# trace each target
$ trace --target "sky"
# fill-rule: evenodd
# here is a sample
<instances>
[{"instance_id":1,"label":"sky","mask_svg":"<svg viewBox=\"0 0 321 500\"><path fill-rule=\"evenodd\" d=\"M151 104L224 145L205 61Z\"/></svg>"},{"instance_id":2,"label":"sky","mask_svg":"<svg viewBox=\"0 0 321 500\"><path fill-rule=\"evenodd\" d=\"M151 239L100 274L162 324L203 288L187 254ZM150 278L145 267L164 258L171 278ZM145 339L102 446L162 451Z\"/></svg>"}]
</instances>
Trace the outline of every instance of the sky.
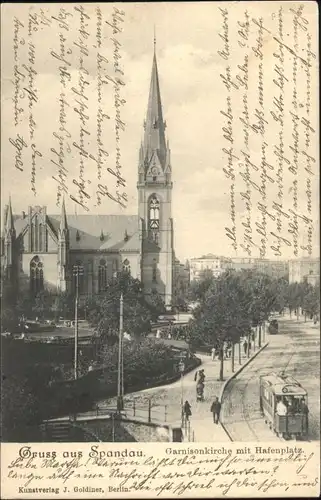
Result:
<instances>
[{"instance_id":1,"label":"sky","mask_svg":"<svg viewBox=\"0 0 321 500\"><path fill-rule=\"evenodd\" d=\"M230 215L229 181L223 173L227 158L221 151L227 144L223 137L224 118L220 111L226 107L227 92L220 76L225 70L227 64L218 53L224 45L222 38L223 29L221 8L228 8L230 23L231 65L235 75L245 53L239 49L237 32L240 27L237 22L244 22L244 11L247 7L251 18L263 17L267 26L276 26L277 7L271 2L257 4L202 2L181 4L164 2L140 4L117 4L125 13L122 32L116 36L121 43L120 52L125 85L121 89L122 97L127 101L121 109L121 118L126 123L120 139L122 175L126 180L128 203L126 210L105 198L100 206L96 205L94 195L88 205L91 213L118 214L137 214L137 178L139 145L143 135L143 123L146 112L152 63L154 28L157 40L156 49L164 117L167 124L167 137L170 143L173 181L173 196L172 215L174 222L176 256L182 260L210 253L228 256L248 256L240 247L234 252L225 228L231 226ZM35 197L30 188L31 157L25 150L24 172L15 169L15 149L8 139L16 138L18 133L28 138L28 116L26 95L22 101L26 103L21 122L16 128L13 119L13 48L14 16L27 26L28 6L24 4L2 6L2 164L1 177L2 203L6 203L10 193L14 212L27 211L28 205L47 205L47 213L59 213L60 209L56 205L56 183L52 178L56 171L51 161L51 148L59 146L52 134L58 126L60 85L57 61L49 54L53 50L59 51L59 32L64 32L72 50L70 57L72 81L77 86L78 73L77 68L79 54L72 44L78 37L79 18L73 9L76 4L62 4L64 11L59 11L59 4L42 4L33 10L40 16L40 7L51 21L49 27L39 25L32 39L35 45L35 67L38 73L35 80L38 99L33 108L36 125L34 142L43 155L37 165ZM97 99L96 51L92 48L91 55L86 60L90 83L89 98L89 127L91 134L87 147L95 150ZM273 55L277 47L271 36L264 37L265 96L267 113L272 109L275 87L272 82L274 60ZM104 140L110 154L108 161L112 167L115 163L115 147L113 94L110 87L104 94L104 109L112 118L104 128ZM319 255L318 226L318 167L316 134L310 148L317 160L312 185L313 253ZM249 45L250 62L249 107L253 113L257 96L257 65L251 49L256 37L252 23ZM242 114L242 96L235 94L233 102L235 148L240 151L243 146L243 133L239 118ZM76 191L72 181L79 174L79 156L73 150L68 157L68 187L71 193ZM245 184L237 176L236 185L236 208L238 229L241 236L245 213L240 196ZM302 154L299 159L299 208L304 214L306 203L305 176ZM312 108L311 123L317 124L317 97L316 62L312 68ZM104 23L102 54L112 61L111 30ZM272 150L278 139L276 125L269 122L266 139L270 146L269 160L275 164ZM287 115L285 140L287 153L292 142L290 117L291 99L290 91L285 103ZM97 172L93 162L87 162L84 177L92 182L88 192L94 193L97 182ZM77 113L68 110L67 121L74 140L78 138L80 125ZM312 38L312 47L316 47L316 10L312 5L307 15ZM291 206L291 179L285 165L284 180L285 206ZM95 31L95 4L83 4L90 19L88 30L93 38ZM290 41L293 37L292 19L287 9L283 27ZM69 213L86 213L67 197L66 208ZM112 4L100 4L103 19L111 20ZM252 158L260 162L260 144L254 139L251 148ZM59 13L69 21L69 30L66 34L57 20ZM20 48L19 64L27 61L27 44ZM293 249L283 245L282 258L293 258ZM292 59L287 53L286 73L291 81ZM105 171L102 180L114 189L113 178ZM306 233L301 225L299 237L301 244L306 240ZM273 257L271 237L267 246L267 257ZM275 185L269 189L268 204L275 196ZM298 96L304 100L306 92L300 87ZM254 205L252 216L254 225L258 212ZM300 143L303 149L304 135L301 127ZM261 200L253 193L253 205ZM285 224L283 236L289 238ZM237 161L233 168L243 168ZM252 256L259 256L254 248Z\"/></svg>"}]
</instances>

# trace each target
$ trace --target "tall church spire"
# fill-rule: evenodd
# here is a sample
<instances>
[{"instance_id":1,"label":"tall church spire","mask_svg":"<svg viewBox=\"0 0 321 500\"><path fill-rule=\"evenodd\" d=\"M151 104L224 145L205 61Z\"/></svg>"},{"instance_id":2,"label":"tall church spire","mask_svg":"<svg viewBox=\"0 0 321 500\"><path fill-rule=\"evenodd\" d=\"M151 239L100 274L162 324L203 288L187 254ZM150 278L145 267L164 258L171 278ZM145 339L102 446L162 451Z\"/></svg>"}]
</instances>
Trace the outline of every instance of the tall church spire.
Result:
<instances>
[{"instance_id":1,"label":"tall church spire","mask_svg":"<svg viewBox=\"0 0 321 500\"><path fill-rule=\"evenodd\" d=\"M69 230L68 229L67 219L65 207L65 202L63 197L61 212L60 226L60 230L61 234L65 231Z\"/></svg>"},{"instance_id":2,"label":"tall church spire","mask_svg":"<svg viewBox=\"0 0 321 500\"><path fill-rule=\"evenodd\" d=\"M6 229L7 233L14 231L14 221L13 217L11 200L11 196L9 196L9 201L6 218Z\"/></svg>"},{"instance_id":3,"label":"tall church spire","mask_svg":"<svg viewBox=\"0 0 321 500\"><path fill-rule=\"evenodd\" d=\"M163 119L159 80L156 55L156 38L154 33L154 51L150 87L149 94L148 105L145 123L144 146L144 150L145 162L149 165L154 152L156 152L159 161L163 169L164 169L166 158L166 150L165 129L166 125Z\"/></svg>"}]
</instances>

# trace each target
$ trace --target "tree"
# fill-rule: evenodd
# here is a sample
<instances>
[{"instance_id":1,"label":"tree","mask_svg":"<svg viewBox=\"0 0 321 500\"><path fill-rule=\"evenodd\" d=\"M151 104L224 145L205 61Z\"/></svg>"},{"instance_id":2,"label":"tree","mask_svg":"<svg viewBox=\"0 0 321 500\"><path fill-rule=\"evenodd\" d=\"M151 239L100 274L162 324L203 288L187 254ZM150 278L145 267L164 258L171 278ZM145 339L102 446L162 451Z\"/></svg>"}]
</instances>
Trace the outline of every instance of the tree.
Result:
<instances>
[{"instance_id":1,"label":"tree","mask_svg":"<svg viewBox=\"0 0 321 500\"><path fill-rule=\"evenodd\" d=\"M199 339L208 344L218 346L221 361L220 370L220 380L223 380L224 362L223 350L224 348L224 342L228 341L232 342L234 359L234 344L239 341L240 337L249 333L251 325L249 313L249 306L250 296L247 289L244 285L244 281L239 273L232 271L227 271L212 283L194 314L195 320L192 322L190 336L192 342Z\"/></svg>"},{"instance_id":2,"label":"tree","mask_svg":"<svg viewBox=\"0 0 321 500\"><path fill-rule=\"evenodd\" d=\"M39 409L41 404L35 395L27 379L18 375L3 376L1 394L2 420L2 438L4 441L9 440L19 441L19 435L22 429L39 421Z\"/></svg>"},{"instance_id":3,"label":"tree","mask_svg":"<svg viewBox=\"0 0 321 500\"><path fill-rule=\"evenodd\" d=\"M279 297L280 290L277 281L262 273L251 270L242 270L241 275L244 282L244 289L247 289L248 305L248 313L253 326L259 329L259 347L261 347L262 325L265 319L267 319L272 310L278 309L280 300Z\"/></svg>"},{"instance_id":4,"label":"tree","mask_svg":"<svg viewBox=\"0 0 321 500\"><path fill-rule=\"evenodd\" d=\"M291 317L293 310L296 314L298 319L299 317L299 309L300 305L302 308L303 298L303 288L301 284L296 282L294 283L289 284L287 298L287 304L289 308L290 314Z\"/></svg>"},{"instance_id":5,"label":"tree","mask_svg":"<svg viewBox=\"0 0 321 500\"><path fill-rule=\"evenodd\" d=\"M140 281L131 277L128 273L120 273L117 278L110 281L104 293L92 297L87 301L86 305L88 313L88 321L96 330L101 339L110 344L114 344L118 337L119 328L120 306L120 296L123 295L123 317L124 331L137 337L150 331L151 323L156 314L156 310L158 306L152 303L148 303L145 299Z\"/></svg>"},{"instance_id":6,"label":"tree","mask_svg":"<svg viewBox=\"0 0 321 500\"><path fill-rule=\"evenodd\" d=\"M16 305L16 300L14 288L10 282L6 279L3 279L1 283L1 331L11 331L17 327L18 321L17 313L15 305Z\"/></svg>"},{"instance_id":7,"label":"tree","mask_svg":"<svg viewBox=\"0 0 321 500\"><path fill-rule=\"evenodd\" d=\"M72 294L65 292L60 292L55 298L53 302L52 309L57 321L61 316L65 319L73 319L75 312L75 298Z\"/></svg>"},{"instance_id":8,"label":"tree","mask_svg":"<svg viewBox=\"0 0 321 500\"><path fill-rule=\"evenodd\" d=\"M43 320L44 319L52 316L53 312L53 308L55 300L55 296L47 290L43 290L35 295L32 305L32 311L34 316L39 317Z\"/></svg>"},{"instance_id":9,"label":"tree","mask_svg":"<svg viewBox=\"0 0 321 500\"><path fill-rule=\"evenodd\" d=\"M204 299L207 292L214 282L214 277L211 271L205 270L200 280L195 280L191 281L189 288L188 295L189 300L194 301L201 301Z\"/></svg>"},{"instance_id":10,"label":"tree","mask_svg":"<svg viewBox=\"0 0 321 500\"><path fill-rule=\"evenodd\" d=\"M155 321L157 320L159 315L165 313L166 311L165 304L163 299L160 294L156 291L151 294L149 302L149 305L152 316L152 320Z\"/></svg>"},{"instance_id":11,"label":"tree","mask_svg":"<svg viewBox=\"0 0 321 500\"><path fill-rule=\"evenodd\" d=\"M314 287L310 285L303 298L303 302L302 307L304 311L305 315L305 320L307 314L311 319L315 319L318 315L320 311L320 291L319 286L314 286Z\"/></svg>"}]
</instances>

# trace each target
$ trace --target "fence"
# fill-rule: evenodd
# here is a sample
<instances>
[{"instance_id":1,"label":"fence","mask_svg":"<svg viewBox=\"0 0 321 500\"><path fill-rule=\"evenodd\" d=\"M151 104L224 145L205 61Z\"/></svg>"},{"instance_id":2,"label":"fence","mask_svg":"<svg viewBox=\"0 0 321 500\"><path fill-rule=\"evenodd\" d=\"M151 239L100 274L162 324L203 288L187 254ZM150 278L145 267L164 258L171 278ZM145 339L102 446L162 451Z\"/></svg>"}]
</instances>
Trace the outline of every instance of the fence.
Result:
<instances>
[{"instance_id":1,"label":"fence","mask_svg":"<svg viewBox=\"0 0 321 500\"><path fill-rule=\"evenodd\" d=\"M183 440L189 442L194 442L195 440L195 435L194 431L191 427L191 425L190 420L188 420L185 418L183 418L182 423Z\"/></svg>"},{"instance_id":2,"label":"fence","mask_svg":"<svg viewBox=\"0 0 321 500\"><path fill-rule=\"evenodd\" d=\"M132 419L143 423L160 424L165 424L179 418L180 414L180 409L174 408L170 408L166 405L153 404L151 400L149 399L146 404L137 403L134 399L124 401L124 410L118 413L116 406L112 405L98 404L95 409L86 412L74 414L72 419L79 420L90 420L108 418L113 418L116 414L127 419Z\"/></svg>"}]
</instances>

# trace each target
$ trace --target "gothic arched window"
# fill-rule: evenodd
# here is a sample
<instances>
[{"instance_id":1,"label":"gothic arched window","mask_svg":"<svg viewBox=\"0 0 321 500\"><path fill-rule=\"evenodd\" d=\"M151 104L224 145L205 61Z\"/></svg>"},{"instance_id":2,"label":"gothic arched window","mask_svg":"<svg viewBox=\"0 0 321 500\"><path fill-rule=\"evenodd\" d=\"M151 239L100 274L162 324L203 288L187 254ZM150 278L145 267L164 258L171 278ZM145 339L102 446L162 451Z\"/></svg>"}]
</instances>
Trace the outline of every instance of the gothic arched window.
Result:
<instances>
[{"instance_id":1,"label":"gothic arched window","mask_svg":"<svg viewBox=\"0 0 321 500\"><path fill-rule=\"evenodd\" d=\"M30 231L31 233L31 251L34 252L42 252L46 251L46 246L45 239L46 229L45 225L40 222L38 214L36 214L33 219L31 223Z\"/></svg>"},{"instance_id":2,"label":"gothic arched window","mask_svg":"<svg viewBox=\"0 0 321 500\"><path fill-rule=\"evenodd\" d=\"M105 291L107 286L107 265L105 260L101 258L98 270L98 291L101 292Z\"/></svg>"},{"instance_id":3,"label":"gothic arched window","mask_svg":"<svg viewBox=\"0 0 321 500\"><path fill-rule=\"evenodd\" d=\"M129 274L131 273L131 269L129 260L127 259L126 258L123 262L123 271L128 273Z\"/></svg>"},{"instance_id":4,"label":"gothic arched window","mask_svg":"<svg viewBox=\"0 0 321 500\"><path fill-rule=\"evenodd\" d=\"M157 281L157 265L156 260L155 258L153 262L152 273L152 281L155 282Z\"/></svg>"},{"instance_id":5,"label":"gothic arched window","mask_svg":"<svg viewBox=\"0 0 321 500\"><path fill-rule=\"evenodd\" d=\"M44 251L43 244L43 224L41 223L39 224L38 237L38 242L39 250L40 252Z\"/></svg>"},{"instance_id":6,"label":"gothic arched window","mask_svg":"<svg viewBox=\"0 0 321 500\"><path fill-rule=\"evenodd\" d=\"M44 289L44 283L43 264L40 260L38 256L36 256L31 260L30 265L30 285L32 294L36 294L40 292Z\"/></svg>"},{"instance_id":7,"label":"gothic arched window","mask_svg":"<svg viewBox=\"0 0 321 500\"><path fill-rule=\"evenodd\" d=\"M150 200L149 203L149 227L150 235L157 245L159 241L159 225L160 205L159 200L155 197L157 196L153 195Z\"/></svg>"}]
</instances>

